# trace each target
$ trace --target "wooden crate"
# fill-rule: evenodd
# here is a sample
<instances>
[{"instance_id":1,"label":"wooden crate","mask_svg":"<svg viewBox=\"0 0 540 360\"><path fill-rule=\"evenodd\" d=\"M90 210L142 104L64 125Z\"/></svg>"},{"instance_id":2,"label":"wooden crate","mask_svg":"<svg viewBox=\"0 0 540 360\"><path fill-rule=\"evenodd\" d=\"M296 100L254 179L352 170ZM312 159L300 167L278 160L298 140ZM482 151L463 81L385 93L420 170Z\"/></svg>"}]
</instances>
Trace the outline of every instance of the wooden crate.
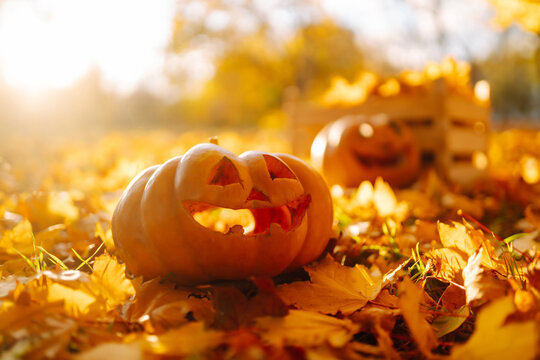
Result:
<instances>
[{"instance_id":1,"label":"wooden crate","mask_svg":"<svg viewBox=\"0 0 540 360\"><path fill-rule=\"evenodd\" d=\"M372 95L363 103L351 107L327 108L315 103L299 101L291 94L286 104L286 110L289 116L289 129L294 153L298 156L308 158L312 141L318 132L328 123L347 115L369 115L386 114L389 118L405 122L414 133L420 145L424 162L433 164L439 172L450 180L463 185L469 185L485 173L487 162L486 152L489 133L491 127L489 102L482 102L472 98L452 92L448 89L444 80L440 79L430 84L427 90L387 97Z\"/></svg>"}]
</instances>

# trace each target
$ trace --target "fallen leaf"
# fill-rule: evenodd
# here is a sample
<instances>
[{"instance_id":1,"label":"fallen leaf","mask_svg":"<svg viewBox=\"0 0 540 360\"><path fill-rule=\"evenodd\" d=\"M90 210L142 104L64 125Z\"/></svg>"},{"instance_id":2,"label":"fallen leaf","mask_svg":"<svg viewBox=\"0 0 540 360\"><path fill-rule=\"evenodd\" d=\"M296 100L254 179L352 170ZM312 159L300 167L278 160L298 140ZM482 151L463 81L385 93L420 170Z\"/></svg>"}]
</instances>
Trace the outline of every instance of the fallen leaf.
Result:
<instances>
[{"instance_id":1,"label":"fallen leaf","mask_svg":"<svg viewBox=\"0 0 540 360\"><path fill-rule=\"evenodd\" d=\"M373 196L373 202L376 209L380 217L386 217L394 214L398 207L398 203L394 192L388 183L385 182L382 178L378 177L375 182Z\"/></svg>"},{"instance_id":2,"label":"fallen leaf","mask_svg":"<svg viewBox=\"0 0 540 360\"><path fill-rule=\"evenodd\" d=\"M536 349L538 345L538 324L533 321L505 324L505 319L516 310L511 298L505 297L485 306L477 316L475 330L465 345L456 345L451 352L451 359L488 359L492 360L515 359L525 360L534 358Z\"/></svg>"},{"instance_id":3,"label":"fallen leaf","mask_svg":"<svg viewBox=\"0 0 540 360\"><path fill-rule=\"evenodd\" d=\"M125 264L119 264L115 257L106 255L96 257L93 267L93 272L90 276L91 285L89 285L90 291L102 299L106 306L107 311L114 309L117 306L121 305L131 296L135 295L135 288L132 281L126 278L125 271Z\"/></svg>"},{"instance_id":4,"label":"fallen leaf","mask_svg":"<svg viewBox=\"0 0 540 360\"><path fill-rule=\"evenodd\" d=\"M153 335L147 336L143 345L144 352L159 355L184 355L201 356L206 351L216 347L223 342L224 336L222 332L206 328L203 322L191 322L179 328L173 329L159 336Z\"/></svg>"},{"instance_id":5,"label":"fallen leaf","mask_svg":"<svg viewBox=\"0 0 540 360\"><path fill-rule=\"evenodd\" d=\"M382 279L380 274L370 274L369 270L360 264L353 267L343 266L328 256L318 264L306 267L306 271L309 273L311 281L298 282L277 286L277 293L287 303L301 309L331 314L340 313L349 314L363 307L369 300L373 300L381 290Z\"/></svg>"},{"instance_id":6,"label":"fallen leaf","mask_svg":"<svg viewBox=\"0 0 540 360\"><path fill-rule=\"evenodd\" d=\"M477 307L489 301L496 299L505 295L506 291L506 282L498 279L492 272L488 272L482 264L482 257L484 249L480 248L478 252L472 255L468 260L467 266L462 271L466 296L466 300L467 304L473 307Z\"/></svg>"},{"instance_id":7,"label":"fallen leaf","mask_svg":"<svg viewBox=\"0 0 540 360\"><path fill-rule=\"evenodd\" d=\"M396 309L399 308L399 298L395 295L391 294L389 290L385 288L378 294L376 298L371 301L371 303L392 309Z\"/></svg>"},{"instance_id":8,"label":"fallen leaf","mask_svg":"<svg viewBox=\"0 0 540 360\"><path fill-rule=\"evenodd\" d=\"M444 291L441 297L440 302L443 308L447 311L453 312L457 310L462 308L466 303L466 294L464 288L458 286L454 284L450 284Z\"/></svg>"},{"instance_id":9,"label":"fallen leaf","mask_svg":"<svg viewBox=\"0 0 540 360\"><path fill-rule=\"evenodd\" d=\"M0 259L2 252L12 255L17 255L18 252L28 255L34 254L34 245L32 225L28 219L25 219L16 225L13 229L5 231L0 238Z\"/></svg>"},{"instance_id":10,"label":"fallen leaf","mask_svg":"<svg viewBox=\"0 0 540 360\"><path fill-rule=\"evenodd\" d=\"M126 314L126 319L131 322L138 322L151 321L154 326L163 326L166 328L186 322L185 316L190 310L188 303L190 296L201 291L194 289L180 288L182 289L175 289L174 284L168 283L161 283L159 278L155 278L142 284L136 291L136 296L127 309Z\"/></svg>"},{"instance_id":11,"label":"fallen leaf","mask_svg":"<svg viewBox=\"0 0 540 360\"><path fill-rule=\"evenodd\" d=\"M237 329L242 326L250 325L255 318L265 316L282 316L286 315L288 311L285 304L275 291L274 285L271 279L255 278L253 281L257 288L257 292L253 297L249 298L237 288L232 286L214 286L212 290L212 301L216 310L215 315L214 324L217 328L225 330Z\"/></svg>"},{"instance_id":12,"label":"fallen leaf","mask_svg":"<svg viewBox=\"0 0 540 360\"><path fill-rule=\"evenodd\" d=\"M454 222L450 225L440 222L438 225L440 239L445 248L449 248L461 253L465 259L476 253L478 249L482 248L485 250L482 254L482 263L483 265L492 269L500 269L500 262L496 260L495 249L492 243L486 239L485 235L480 231L456 222Z\"/></svg>"},{"instance_id":13,"label":"fallen leaf","mask_svg":"<svg viewBox=\"0 0 540 360\"><path fill-rule=\"evenodd\" d=\"M463 283L462 272L467 263L467 262L462 253L450 248L441 248L432 250L425 255L433 261L435 267L434 276L442 280L455 282L459 283Z\"/></svg>"},{"instance_id":14,"label":"fallen leaf","mask_svg":"<svg viewBox=\"0 0 540 360\"><path fill-rule=\"evenodd\" d=\"M73 284L77 287L73 288L62 284L52 282L48 287L48 293L47 300L50 302L63 301L65 310L67 313L76 318L82 317L89 314L93 305L96 301L96 298L91 294L90 294L80 287L80 284ZM91 314L93 317L95 314Z\"/></svg>"},{"instance_id":15,"label":"fallen leaf","mask_svg":"<svg viewBox=\"0 0 540 360\"><path fill-rule=\"evenodd\" d=\"M107 343L101 344L89 350L74 356L75 360L95 360L110 359L133 360L141 360L144 358L141 346L138 342L125 344L123 343Z\"/></svg>"},{"instance_id":16,"label":"fallen leaf","mask_svg":"<svg viewBox=\"0 0 540 360\"><path fill-rule=\"evenodd\" d=\"M518 289L514 295L514 302L516 307L519 312L524 313L531 313L536 310L537 310L538 306L538 301L535 296L531 290Z\"/></svg>"},{"instance_id":17,"label":"fallen leaf","mask_svg":"<svg viewBox=\"0 0 540 360\"><path fill-rule=\"evenodd\" d=\"M281 318L271 317L264 317L256 320L258 330L261 334L262 338L270 343L278 346L291 345L295 346L308 347L321 345L327 342L334 347L343 347L359 329L359 325L355 324L350 319L341 319L313 312L301 310L291 310L287 316Z\"/></svg>"},{"instance_id":18,"label":"fallen leaf","mask_svg":"<svg viewBox=\"0 0 540 360\"><path fill-rule=\"evenodd\" d=\"M15 277L14 276L10 276L5 279L1 280L0 281L0 299L6 297L9 293L15 289L17 285L17 281Z\"/></svg>"},{"instance_id":19,"label":"fallen leaf","mask_svg":"<svg viewBox=\"0 0 540 360\"><path fill-rule=\"evenodd\" d=\"M436 337L439 338L452 332L458 329L467 319L470 314L470 311L468 307L464 305L454 313L447 315L442 315L435 318L431 325L432 325L433 330Z\"/></svg>"},{"instance_id":20,"label":"fallen leaf","mask_svg":"<svg viewBox=\"0 0 540 360\"><path fill-rule=\"evenodd\" d=\"M394 349L392 340L390 335L394 328L396 320L395 317L398 310L393 310L375 305L369 305L350 316L350 319L362 326L362 331L366 331L374 334L377 339L378 348L380 353L384 354L386 359L400 359L398 352Z\"/></svg>"},{"instance_id":21,"label":"fallen leaf","mask_svg":"<svg viewBox=\"0 0 540 360\"><path fill-rule=\"evenodd\" d=\"M243 329L235 330L227 333L225 340L227 347L225 358L235 359L264 358L268 355L266 347L267 347L259 337L248 329L244 328Z\"/></svg>"},{"instance_id":22,"label":"fallen leaf","mask_svg":"<svg viewBox=\"0 0 540 360\"><path fill-rule=\"evenodd\" d=\"M420 311L421 303L424 297L424 291L407 278L399 285L399 305L408 328L419 349L424 356L429 357L432 355L431 350L437 346L437 340L430 325L426 320L424 315Z\"/></svg>"}]
</instances>

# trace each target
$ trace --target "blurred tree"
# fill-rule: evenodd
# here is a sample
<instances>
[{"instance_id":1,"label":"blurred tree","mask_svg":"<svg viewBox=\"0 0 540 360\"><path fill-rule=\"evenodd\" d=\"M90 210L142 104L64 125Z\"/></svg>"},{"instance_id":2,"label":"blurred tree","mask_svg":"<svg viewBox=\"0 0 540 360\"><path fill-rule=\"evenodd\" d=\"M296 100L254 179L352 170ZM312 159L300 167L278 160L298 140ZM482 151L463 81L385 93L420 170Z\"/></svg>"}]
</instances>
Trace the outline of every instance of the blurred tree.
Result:
<instances>
[{"instance_id":1,"label":"blurred tree","mask_svg":"<svg viewBox=\"0 0 540 360\"><path fill-rule=\"evenodd\" d=\"M496 14L495 21L503 27L507 27L516 22L520 24L526 29L537 34L540 34L540 2L536 0L489 0L496 8L498 10Z\"/></svg>"},{"instance_id":2,"label":"blurred tree","mask_svg":"<svg viewBox=\"0 0 540 360\"><path fill-rule=\"evenodd\" d=\"M356 43L352 31L341 27L329 20L315 3L302 0L288 1L279 8L267 8L250 1L229 2L225 1L212 1L203 6L199 1L190 1L188 7L185 3L175 24L175 30L171 47L172 52L178 56L199 47L212 62L213 70L200 92L192 97L185 85L194 74L177 71L172 73L173 81L184 86L184 99L175 109L187 109L188 118L201 122L224 124L253 124L267 113L281 106L285 89L291 86L295 86L303 97L310 97L325 91L333 74L340 74L350 79L362 69L363 57ZM281 26L288 29L284 34Z\"/></svg>"},{"instance_id":3,"label":"blurred tree","mask_svg":"<svg viewBox=\"0 0 540 360\"><path fill-rule=\"evenodd\" d=\"M302 95L309 98L320 94L328 88L330 78L338 73L351 81L363 69L363 58L362 53L355 41L353 31L340 27L328 19L318 24L309 25L300 29L291 41L287 45L287 52L284 59L286 64L290 64L291 77L289 84L297 87Z\"/></svg>"},{"instance_id":4,"label":"blurred tree","mask_svg":"<svg viewBox=\"0 0 540 360\"><path fill-rule=\"evenodd\" d=\"M501 47L499 52L494 53L489 57L483 61L475 64L475 68L480 74L479 78L488 79L491 85L491 95L493 111L496 119L526 118L531 116L536 109L537 105L534 100L534 94L535 88L538 84L538 78L536 72L534 57L527 56L519 53L504 51L504 47Z\"/></svg>"},{"instance_id":5,"label":"blurred tree","mask_svg":"<svg viewBox=\"0 0 540 360\"><path fill-rule=\"evenodd\" d=\"M281 106L285 89L290 86L295 86L303 97L308 98L322 93L329 85L330 78L337 73L351 79L362 67L362 56L354 42L354 37L351 31L339 27L331 21L326 20L318 24L313 24L301 28L283 48L279 48L266 37L263 30L244 39L217 59L214 77L206 83L201 96L193 101L188 101L191 117L208 122L227 124L253 124L266 113Z\"/></svg>"},{"instance_id":6,"label":"blurred tree","mask_svg":"<svg viewBox=\"0 0 540 360\"><path fill-rule=\"evenodd\" d=\"M504 73L511 66L513 70L509 77L505 79L505 83L501 84L504 88L500 93L494 92L494 104L503 103L502 98L506 101L516 104L518 110L522 111L529 116L540 116L540 2L537 0L489 0L497 10L494 21L506 29L516 22L526 30L536 34L536 48L533 55L528 57L520 54L513 54L507 55L505 59L500 56L494 56L498 59L493 62L504 61L504 63L500 63L499 69ZM500 75L493 72L495 84ZM507 115L506 109L498 109L502 111L502 116ZM496 89L500 86L493 86ZM498 95L502 99L497 99Z\"/></svg>"}]
</instances>

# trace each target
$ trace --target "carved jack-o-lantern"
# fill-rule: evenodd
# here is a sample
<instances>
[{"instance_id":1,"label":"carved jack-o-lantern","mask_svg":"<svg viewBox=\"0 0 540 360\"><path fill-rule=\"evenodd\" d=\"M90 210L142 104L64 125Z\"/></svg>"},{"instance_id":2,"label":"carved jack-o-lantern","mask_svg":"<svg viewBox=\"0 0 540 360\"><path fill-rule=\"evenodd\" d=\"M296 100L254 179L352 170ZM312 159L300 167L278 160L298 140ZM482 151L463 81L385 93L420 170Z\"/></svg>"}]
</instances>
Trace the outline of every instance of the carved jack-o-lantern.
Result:
<instances>
[{"instance_id":1,"label":"carved jack-o-lantern","mask_svg":"<svg viewBox=\"0 0 540 360\"><path fill-rule=\"evenodd\" d=\"M311 159L314 165L321 170L329 184L337 184L349 187L355 187L365 180L374 182L378 176L394 186L405 186L413 182L418 175L421 163L419 147L410 129L404 125L380 115L372 117L358 116L345 117L327 125L319 133L312 144L311 153Z\"/></svg>"},{"instance_id":2,"label":"carved jack-o-lantern","mask_svg":"<svg viewBox=\"0 0 540 360\"><path fill-rule=\"evenodd\" d=\"M132 273L148 278L172 274L178 282L186 284L204 283L220 279L239 279L251 276L273 276L309 263L322 253L331 235L332 207L330 195L322 177L300 159L284 154L273 154L250 151L237 156L214 144L199 144L188 151L184 156L171 159L164 164L146 169L133 180L123 194L113 216L113 237L120 256ZM247 209L252 215L254 224L248 229L238 224L219 230L207 227L195 219L202 211L217 209Z\"/></svg>"}]
</instances>

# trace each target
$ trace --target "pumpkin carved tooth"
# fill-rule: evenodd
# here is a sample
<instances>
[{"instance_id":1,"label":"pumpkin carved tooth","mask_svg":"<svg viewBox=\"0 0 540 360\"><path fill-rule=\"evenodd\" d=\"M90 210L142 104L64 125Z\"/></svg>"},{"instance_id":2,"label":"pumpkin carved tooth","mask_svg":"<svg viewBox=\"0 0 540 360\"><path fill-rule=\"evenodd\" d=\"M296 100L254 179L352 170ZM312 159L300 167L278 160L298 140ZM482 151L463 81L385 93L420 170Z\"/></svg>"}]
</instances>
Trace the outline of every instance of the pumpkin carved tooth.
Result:
<instances>
[{"instance_id":1,"label":"pumpkin carved tooth","mask_svg":"<svg viewBox=\"0 0 540 360\"><path fill-rule=\"evenodd\" d=\"M328 188L321 176L302 160L286 154L273 154L251 151L237 156L214 144L199 144L183 155L146 171L145 176L130 184L120 199L112 219L113 238L128 270L147 279L173 273L177 282L188 285L206 283L216 280L231 280L254 276L274 276L286 270L293 270L314 260L322 253L332 234L332 203ZM206 212L217 211L220 227L207 226L199 221ZM237 211L244 213L242 222L226 221L220 210L232 214Z\"/></svg>"}]
</instances>

